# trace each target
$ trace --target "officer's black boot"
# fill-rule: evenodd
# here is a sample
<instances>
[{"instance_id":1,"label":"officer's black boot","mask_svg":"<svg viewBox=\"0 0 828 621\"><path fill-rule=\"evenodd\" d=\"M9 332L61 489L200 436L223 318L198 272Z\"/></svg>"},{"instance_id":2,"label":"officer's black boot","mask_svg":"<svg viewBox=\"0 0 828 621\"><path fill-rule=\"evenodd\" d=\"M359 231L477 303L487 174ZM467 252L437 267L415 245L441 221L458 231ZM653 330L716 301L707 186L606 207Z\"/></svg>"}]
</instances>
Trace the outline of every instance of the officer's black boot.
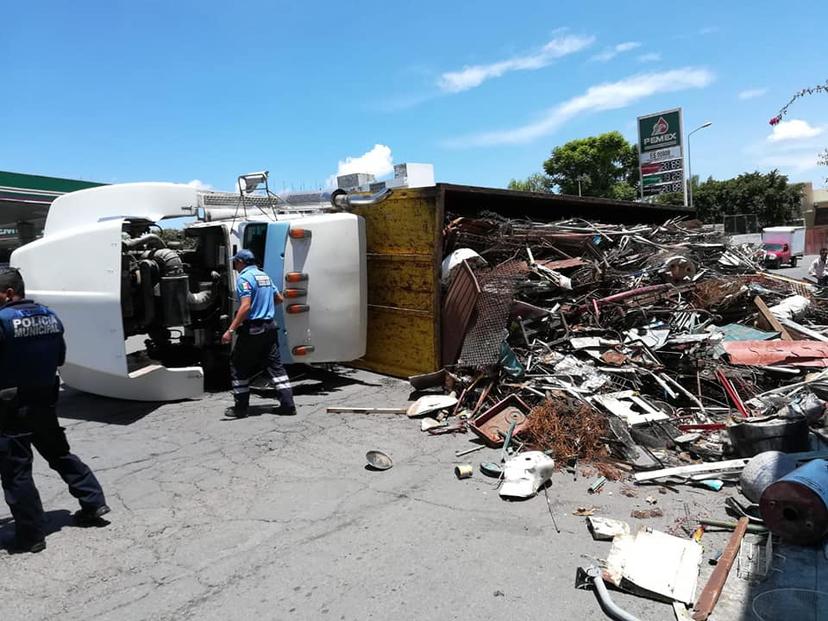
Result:
<instances>
[{"instance_id":1,"label":"officer's black boot","mask_svg":"<svg viewBox=\"0 0 828 621\"><path fill-rule=\"evenodd\" d=\"M249 405L249 394L247 395L235 395L235 405L226 409L225 413L225 417L237 419L248 417Z\"/></svg>"}]
</instances>

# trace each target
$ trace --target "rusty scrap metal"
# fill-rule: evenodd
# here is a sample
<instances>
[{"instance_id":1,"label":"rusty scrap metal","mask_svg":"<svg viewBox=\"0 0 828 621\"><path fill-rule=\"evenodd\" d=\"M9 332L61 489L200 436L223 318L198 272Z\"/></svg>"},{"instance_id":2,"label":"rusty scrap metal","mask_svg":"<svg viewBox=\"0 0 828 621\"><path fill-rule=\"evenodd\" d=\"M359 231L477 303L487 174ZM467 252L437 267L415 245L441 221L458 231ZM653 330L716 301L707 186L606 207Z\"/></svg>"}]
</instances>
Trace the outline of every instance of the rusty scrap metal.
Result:
<instances>
[{"instance_id":1,"label":"rusty scrap metal","mask_svg":"<svg viewBox=\"0 0 828 621\"><path fill-rule=\"evenodd\" d=\"M695 605L692 617L693 621L706 621L715 608L733 564L738 554L741 542L747 530L749 522L748 518L743 517L738 520L737 526L730 538L709 579L698 598Z\"/></svg>"}]
</instances>

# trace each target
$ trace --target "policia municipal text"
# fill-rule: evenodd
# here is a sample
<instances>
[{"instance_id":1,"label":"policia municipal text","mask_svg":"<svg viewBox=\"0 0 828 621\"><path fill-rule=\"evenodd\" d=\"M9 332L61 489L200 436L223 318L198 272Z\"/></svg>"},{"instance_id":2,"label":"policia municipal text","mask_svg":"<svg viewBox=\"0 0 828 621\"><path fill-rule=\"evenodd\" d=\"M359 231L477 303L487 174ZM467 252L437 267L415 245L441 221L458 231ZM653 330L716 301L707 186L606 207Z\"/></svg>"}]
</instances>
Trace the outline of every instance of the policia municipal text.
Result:
<instances>
[{"instance_id":1,"label":"policia municipal text","mask_svg":"<svg viewBox=\"0 0 828 621\"><path fill-rule=\"evenodd\" d=\"M64 363L65 349L62 324L56 315L47 308L25 298L24 280L16 269L0 270L0 477L5 497L15 522L15 540L9 547L12 552L41 552L45 547L44 515L41 501L32 476L33 445L68 486L70 493L79 501L81 508L75 515L76 522L83 526L105 525L101 517L109 512L101 487L92 471L76 456L72 454L63 429L59 424L56 413L59 388L57 368Z\"/></svg>"}]
</instances>

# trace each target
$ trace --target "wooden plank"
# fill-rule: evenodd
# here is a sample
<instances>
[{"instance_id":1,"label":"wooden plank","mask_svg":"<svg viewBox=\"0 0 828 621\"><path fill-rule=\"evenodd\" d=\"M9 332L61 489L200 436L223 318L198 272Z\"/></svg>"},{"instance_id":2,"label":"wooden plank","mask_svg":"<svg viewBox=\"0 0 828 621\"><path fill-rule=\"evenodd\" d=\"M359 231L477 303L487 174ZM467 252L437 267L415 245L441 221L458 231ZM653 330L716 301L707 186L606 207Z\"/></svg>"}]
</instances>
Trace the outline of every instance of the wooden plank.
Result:
<instances>
[{"instance_id":1,"label":"wooden plank","mask_svg":"<svg viewBox=\"0 0 828 621\"><path fill-rule=\"evenodd\" d=\"M373 414L406 414L408 408L389 408L367 407L353 407L344 406L340 407L327 407L327 413L350 413Z\"/></svg>"},{"instance_id":2,"label":"wooden plank","mask_svg":"<svg viewBox=\"0 0 828 621\"><path fill-rule=\"evenodd\" d=\"M757 295L754 299L754 303L758 308L760 315L771 329L781 334L782 340L790 341L794 340L779 320L774 316L760 296Z\"/></svg>"},{"instance_id":3,"label":"wooden plank","mask_svg":"<svg viewBox=\"0 0 828 621\"><path fill-rule=\"evenodd\" d=\"M723 589L737 555L749 523L748 517L741 517L739 521L706 585L697 599L692 617L693 621L706 621L714 609Z\"/></svg>"}]
</instances>

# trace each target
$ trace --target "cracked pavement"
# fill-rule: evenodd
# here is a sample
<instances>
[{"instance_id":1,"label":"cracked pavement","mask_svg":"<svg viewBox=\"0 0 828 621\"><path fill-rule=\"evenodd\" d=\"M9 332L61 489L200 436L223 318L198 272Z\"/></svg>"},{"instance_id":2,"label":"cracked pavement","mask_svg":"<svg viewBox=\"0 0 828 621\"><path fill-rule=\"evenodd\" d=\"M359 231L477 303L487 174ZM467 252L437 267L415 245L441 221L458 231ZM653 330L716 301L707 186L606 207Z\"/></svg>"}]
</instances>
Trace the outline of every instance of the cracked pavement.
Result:
<instances>
[{"instance_id":1,"label":"cracked pavement","mask_svg":"<svg viewBox=\"0 0 828 621\"><path fill-rule=\"evenodd\" d=\"M627 483L608 483L599 495L587 495L590 477L557 472L548 493L562 533L555 533L543 495L523 502L506 502L497 495L496 482L479 474L478 463L499 460L499 452L487 448L457 460L454 452L471 447L472 434L433 436L420 432L419 421L397 415L325 413L326 406L401 407L409 402L409 383L361 371L342 369L334 373L316 371L296 384L298 416L283 417L265 413L237 421L223 420L223 410L232 403L229 393L208 394L201 400L164 404L148 404L111 400L64 389L58 409L74 452L91 466L103 484L112 513L107 527L83 529L72 526L71 513L77 508L59 478L36 455L34 472L50 525L46 551L40 554L11 556L0 550L0 619L21 619L328 619L351 620L378 619L592 619L602 617L593 593L573 589L575 570L607 555L609 543L592 541L582 518L571 514L579 505L595 506L598 514L667 530L687 507L694 514L709 505L709 492L692 489L661 496L652 488L626 498ZM673 618L670 606L623 594L613 594L618 604L646 618ZM365 451L372 449L387 451L396 463L389 471L377 472L365 468ZM640 521L629 517L631 509L649 507L644 498L654 492L666 516ZM476 469L473 478L458 482L453 473L454 463L471 462ZM13 530L5 503L0 508L0 534L8 538ZM254 397L252 406L271 403Z\"/></svg>"}]
</instances>

